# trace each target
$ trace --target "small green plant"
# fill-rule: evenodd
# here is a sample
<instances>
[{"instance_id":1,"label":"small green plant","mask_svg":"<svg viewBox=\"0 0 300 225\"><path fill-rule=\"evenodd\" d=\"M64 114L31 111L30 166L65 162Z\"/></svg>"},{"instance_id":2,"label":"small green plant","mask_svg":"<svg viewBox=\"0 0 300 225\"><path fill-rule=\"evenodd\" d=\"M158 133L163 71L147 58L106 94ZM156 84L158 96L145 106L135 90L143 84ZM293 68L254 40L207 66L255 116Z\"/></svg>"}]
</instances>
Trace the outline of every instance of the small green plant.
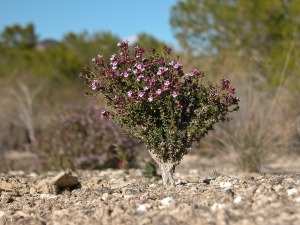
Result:
<instances>
[{"instance_id":1,"label":"small green plant","mask_svg":"<svg viewBox=\"0 0 300 225\"><path fill-rule=\"evenodd\" d=\"M159 177L158 173L157 172L157 167L155 161L152 159L151 159L147 161L144 167L143 172L143 176L147 178Z\"/></svg>"},{"instance_id":2,"label":"small green plant","mask_svg":"<svg viewBox=\"0 0 300 225\"><path fill-rule=\"evenodd\" d=\"M85 93L104 99L112 111L102 111L102 118L111 120L120 126L125 133L145 142L151 156L160 167L164 184L174 186L174 181L172 175L176 167L195 141L199 141L212 129L214 124L220 121L229 121L228 113L238 110L239 99L233 96L235 89L230 85L230 81L225 77L221 79L221 86L213 83L203 84L204 72L196 70L185 73L182 64L178 61L180 56L172 57L172 50L166 46L162 55L156 53L155 49L150 49L146 52L143 48L136 46L130 53L127 40L118 44L119 48L119 55L113 54L108 62L103 61L101 54L92 59L94 68L86 68L80 75L91 90Z\"/></svg>"}]
</instances>

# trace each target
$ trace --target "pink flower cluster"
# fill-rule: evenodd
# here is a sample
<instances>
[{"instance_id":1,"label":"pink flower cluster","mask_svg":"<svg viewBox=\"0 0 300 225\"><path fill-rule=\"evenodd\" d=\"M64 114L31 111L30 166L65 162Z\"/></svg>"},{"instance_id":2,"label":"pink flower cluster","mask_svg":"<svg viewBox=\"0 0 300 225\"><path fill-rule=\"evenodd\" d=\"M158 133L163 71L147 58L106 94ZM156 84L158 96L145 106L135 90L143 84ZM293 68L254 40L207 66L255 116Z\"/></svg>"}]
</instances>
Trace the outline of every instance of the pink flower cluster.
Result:
<instances>
[{"instance_id":1,"label":"pink flower cluster","mask_svg":"<svg viewBox=\"0 0 300 225\"><path fill-rule=\"evenodd\" d=\"M104 63L101 54L92 59L96 73L92 72L87 76L90 81L91 89L96 92L101 92L114 108L120 110L125 110L130 108L132 104L138 104L149 103L154 104L167 99L171 99L177 105L178 109L182 109L186 97L186 93L190 93L194 90L202 91L201 82L205 72L196 70L184 73L182 64L178 60L169 58L172 48L164 47L166 57L159 57L150 49L147 53L143 48L136 46L131 53L129 50L128 41L118 43L118 54L113 54L110 58L109 63ZM227 93L226 98L227 105L237 104L238 100L230 95L235 94L235 90L230 84L228 78L222 78L220 88ZM220 92L213 88L209 94L214 101L221 96ZM107 118L107 114L103 112L102 117Z\"/></svg>"},{"instance_id":2,"label":"pink flower cluster","mask_svg":"<svg viewBox=\"0 0 300 225\"><path fill-rule=\"evenodd\" d=\"M105 92L106 97L112 101L117 108L121 108L129 102L134 102L136 103L145 101L152 102L156 99L168 95L177 100L181 93L182 84L180 80L184 77L184 74L181 63L176 60L171 60L168 58L156 58L152 56L144 57L145 50L138 46L133 49L133 58L130 53L128 46L128 41L118 43L119 51L119 57L117 54L113 54L110 58L109 64L104 64L101 54L97 58L93 58L92 61L95 65L94 68L98 70L100 74L91 74L94 78L91 83L91 90ZM202 75L204 72L193 71L194 76ZM170 54L172 49L165 47L165 53ZM114 92L121 92L118 98L114 97Z\"/></svg>"}]
</instances>

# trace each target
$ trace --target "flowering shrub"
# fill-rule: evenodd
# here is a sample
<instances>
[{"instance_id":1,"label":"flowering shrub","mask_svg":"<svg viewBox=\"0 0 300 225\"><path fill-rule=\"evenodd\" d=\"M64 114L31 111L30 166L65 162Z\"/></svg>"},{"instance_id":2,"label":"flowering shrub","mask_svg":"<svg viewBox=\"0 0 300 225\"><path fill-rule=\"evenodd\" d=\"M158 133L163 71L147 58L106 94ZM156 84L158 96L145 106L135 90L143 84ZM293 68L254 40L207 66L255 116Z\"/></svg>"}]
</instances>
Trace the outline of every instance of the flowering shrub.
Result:
<instances>
[{"instance_id":1,"label":"flowering shrub","mask_svg":"<svg viewBox=\"0 0 300 225\"><path fill-rule=\"evenodd\" d=\"M163 55L157 54L153 48L147 51L137 45L131 53L128 47L128 41L118 43L119 49L119 54L113 54L107 63L100 55L93 59L93 69L87 67L80 75L91 90L86 92L87 94L103 98L112 109L111 111L102 111L102 118L111 120L122 127L124 132L145 142L152 157L161 167L164 184L173 185L172 173L182 158L188 151L194 141L198 141L208 133L218 121L231 120L226 114L238 110L239 99L233 96L235 89L230 85L230 81L226 78L222 78L220 86L212 83L203 84L204 72L196 70L185 73L178 57L172 58L172 49L165 46Z\"/></svg>"},{"instance_id":2,"label":"flowering shrub","mask_svg":"<svg viewBox=\"0 0 300 225\"><path fill-rule=\"evenodd\" d=\"M90 105L86 107L72 107L69 111L55 119L47 130L37 137L38 141L33 150L37 155L42 168L49 169L64 169L68 168L77 169L91 169L114 168L123 168L129 164L134 162L134 148L138 142L135 139L129 138L121 134L120 127L115 125L110 121L100 119L101 111L97 106Z\"/></svg>"}]
</instances>

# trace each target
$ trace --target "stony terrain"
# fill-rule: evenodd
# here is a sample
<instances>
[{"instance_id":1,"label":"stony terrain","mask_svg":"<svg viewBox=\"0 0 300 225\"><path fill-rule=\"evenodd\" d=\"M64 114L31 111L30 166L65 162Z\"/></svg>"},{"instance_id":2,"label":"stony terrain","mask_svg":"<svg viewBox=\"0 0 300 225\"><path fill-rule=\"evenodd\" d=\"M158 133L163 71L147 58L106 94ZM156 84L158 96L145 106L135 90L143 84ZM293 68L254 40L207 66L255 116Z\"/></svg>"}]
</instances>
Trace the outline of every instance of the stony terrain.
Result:
<instances>
[{"instance_id":1,"label":"stony terrain","mask_svg":"<svg viewBox=\"0 0 300 225\"><path fill-rule=\"evenodd\" d=\"M141 225L146 224L253 224L300 224L300 173L293 171L270 172L263 174L244 174L232 171L224 164L211 162L214 167L194 155L186 157L181 166L179 166L174 176L177 182L175 188L163 187L160 179L147 179L142 176L142 171L137 169L131 169L127 172L123 170L85 171L70 172L72 171L40 173L13 171L0 175L0 224L39 224L56 225L71 224L137 224Z\"/></svg>"}]
</instances>

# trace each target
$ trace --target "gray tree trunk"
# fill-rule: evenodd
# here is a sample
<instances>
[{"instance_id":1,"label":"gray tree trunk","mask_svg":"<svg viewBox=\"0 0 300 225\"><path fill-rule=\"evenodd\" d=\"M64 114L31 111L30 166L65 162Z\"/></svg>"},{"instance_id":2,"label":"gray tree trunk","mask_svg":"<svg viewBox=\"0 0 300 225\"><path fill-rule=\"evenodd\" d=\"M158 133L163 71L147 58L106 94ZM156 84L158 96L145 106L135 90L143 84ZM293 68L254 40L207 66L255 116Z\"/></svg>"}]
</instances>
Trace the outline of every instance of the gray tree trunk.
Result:
<instances>
[{"instance_id":1,"label":"gray tree trunk","mask_svg":"<svg viewBox=\"0 0 300 225\"><path fill-rule=\"evenodd\" d=\"M162 174L163 184L167 186L175 186L175 183L173 178L173 174L175 170L175 168L178 164L179 163L170 161L166 162L162 162L164 161L156 154L151 151L149 151L149 152L151 156L154 160L159 166L161 170Z\"/></svg>"}]
</instances>

